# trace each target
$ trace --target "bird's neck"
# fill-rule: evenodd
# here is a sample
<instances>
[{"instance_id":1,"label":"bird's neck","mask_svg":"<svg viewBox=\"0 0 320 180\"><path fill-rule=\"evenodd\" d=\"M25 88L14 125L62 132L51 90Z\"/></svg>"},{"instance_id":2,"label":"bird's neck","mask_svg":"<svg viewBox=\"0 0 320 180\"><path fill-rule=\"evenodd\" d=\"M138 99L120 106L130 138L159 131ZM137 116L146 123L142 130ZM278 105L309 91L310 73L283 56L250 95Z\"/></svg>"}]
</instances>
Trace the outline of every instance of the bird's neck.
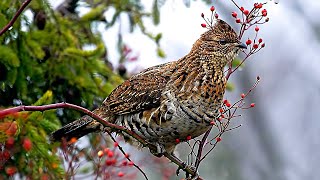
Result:
<instances>
[{"instance_id":1,"label":"bird's neck","mask_svg":"<svg viewBox=\"0 0 320 180\"><path fill-rule=\"evenodd\" d=\"M227 63L221 63L227 60L222 60L222 62L219 61L222 59L218 59L212 55L208 54L204 54L199 51L192 49L189 54L177 61L177 65L179 70L173 73L173 77L175 83L174 83L178 90L181 91L186 90L186 92L190 92L195 90L199 90L199 88L204 87L212 87L216 86L217 82L223 84L225 83L224 72L224 67ZM204 88L204 92L210 89ZM211 94L212 92L208 93Z\"/></svg>"},{"instance_id":2,"label":"bird's neck","mask_svg":"<svg viewBox=\"0 0 320 180\"><path fill-rule=\"evenodd\" d=\"M211 51L209 51L200 47L195 48L195 44L194 46L190 52L183 58L178 61L178 66L184 68L182 68L185 72L190 73L194 71L196 71L199 73L204 73L202 74L209 78L218 75L220 76L223 75L224 68L228 62L229 62L225 56L218 56L214 53Z\"/></svg>"},{"instance_id":3,"label":"bird's neck","mask_svg":"<svg viewBox=\"0 0 320 180\"><path fill-rule=\"evenodd\" d=\"M198 60L203 68L209 70L209 71L213 69L218 70L223 70L226 65L232 60L230 56L229 58L225 53L222 53L216 49L214 44L211 43L213 42L208 41L204 41L200 39L198 39L193 45L192 49L191 50L188 55L189 56L196 56Z\"/></svg>"}]
</instances>

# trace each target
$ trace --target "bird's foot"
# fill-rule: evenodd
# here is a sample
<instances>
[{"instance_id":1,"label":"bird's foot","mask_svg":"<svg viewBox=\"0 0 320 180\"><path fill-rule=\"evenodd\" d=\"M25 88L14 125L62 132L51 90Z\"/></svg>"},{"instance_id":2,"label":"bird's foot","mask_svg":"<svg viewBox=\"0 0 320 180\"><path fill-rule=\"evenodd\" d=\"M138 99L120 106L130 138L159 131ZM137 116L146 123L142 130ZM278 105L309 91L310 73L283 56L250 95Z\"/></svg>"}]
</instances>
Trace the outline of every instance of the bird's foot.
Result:
<instances>
[{"instance_id":1,"label":"bird's foot","mask_svg":"<svg viewBox=\"0 0 320 180\"><path fill-rule=\"evenodd\" d=\"M176 175L178 176L180 172L180 170L184 170L186 173L186 177L188 177L189 179L189 175L192 179L198 179L198 177L199 177L197 172L196 171L196 168L192 166L188 165L184 162L182 162L182 168L180 165L176 171ZM193 173L194 171L195 173L194 175L189 174L190 169Z\"/></svg>"},{"instance_id":2,"label":"bird's foot","mask_svg":"<svg viewBox=\"0 0 320 180\"><path fill-rule=\"evenodd\" d=\"M178 167L177 171L176 169L176 175L178 176L180 172L180 170L182 170L186 172L186 177L190 179L190 178L193 179L197 179L199 178L196 168L192 166L188 165L177 157L172 153L171 152L171 157L173 158L175 162L178 162L175 164L181 164Z\"/></svg>"}]
</instances>

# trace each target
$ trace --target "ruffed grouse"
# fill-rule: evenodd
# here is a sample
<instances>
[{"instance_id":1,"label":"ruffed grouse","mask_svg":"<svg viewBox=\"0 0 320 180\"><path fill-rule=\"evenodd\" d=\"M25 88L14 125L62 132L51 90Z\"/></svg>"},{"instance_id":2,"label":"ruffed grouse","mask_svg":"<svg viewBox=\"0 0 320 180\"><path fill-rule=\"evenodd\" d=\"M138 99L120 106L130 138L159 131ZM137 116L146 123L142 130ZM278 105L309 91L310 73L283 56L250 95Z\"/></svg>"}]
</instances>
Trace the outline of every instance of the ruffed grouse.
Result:
<instances>
[{"instance_id":1,"label":"ruffed grouse","mask_svg":"<svg viewBox=\"0 0 320 180\"><path fill-rule=\"evenodd\" d=\"M247 48L244 44L240 42L236 33L226 22L218 19L214 25L195 42L190 52L179 60L155 66L147 69L131 77L120 85L106 98L101 106L93 111L98 115L108 121L125 127L134 132L143 138L148 142L161 148L159 153L164 152L172 153L177 145L176 139L185 140L187 136L196 137L207 131L210 127L210 122L216 119L222 101L226 86L226 80L224 74L224 67L237 56L241 48ZM52 133L51 140L56 141L65 137L67 140L73 137L79 138L89 133L103 131L104 127L98 122L87 116L85 116L80 119L71 123Z\"/></svg>"}]
</instances>

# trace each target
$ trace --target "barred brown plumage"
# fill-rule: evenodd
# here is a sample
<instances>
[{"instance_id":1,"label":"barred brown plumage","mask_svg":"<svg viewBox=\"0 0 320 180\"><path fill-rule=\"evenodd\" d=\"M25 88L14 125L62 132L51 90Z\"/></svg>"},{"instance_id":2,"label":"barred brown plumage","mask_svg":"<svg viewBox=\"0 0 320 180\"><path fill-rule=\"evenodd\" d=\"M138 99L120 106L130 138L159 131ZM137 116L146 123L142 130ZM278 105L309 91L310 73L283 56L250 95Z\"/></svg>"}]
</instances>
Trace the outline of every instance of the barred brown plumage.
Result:
<instances>
[{"instance_id":1,"label":"barred brown plumage","mask_svg":"<svg viewBox=\"0 0 320 180\"><path fill-rule=\"evenodd\" d=\"M165 151L169 153L173 152L177 143L176 138L186 142L187 137L198 137L210 128L210 122L216 118L222 101L226 86L226 80L224 74L224 67L236 57L241 48L246 48L246 46L240 42L236 33L226 22L218 19L214 26L202 35L194 44L190 52L179 60L155 66L147 69L131 77L116 88L104 101L101 106L94 111L96 114L108 121L125 127L134 132L146 140L146 141L159 147L157 152L152 152L156 155ZM59 140L63 137L70 139L74 136L78 138L88 133L102 131L103 127L100 123L86 116L74 122L69 124L57 131L52 133L51 140L55 141Z\"/></svg>"}]
</instances>

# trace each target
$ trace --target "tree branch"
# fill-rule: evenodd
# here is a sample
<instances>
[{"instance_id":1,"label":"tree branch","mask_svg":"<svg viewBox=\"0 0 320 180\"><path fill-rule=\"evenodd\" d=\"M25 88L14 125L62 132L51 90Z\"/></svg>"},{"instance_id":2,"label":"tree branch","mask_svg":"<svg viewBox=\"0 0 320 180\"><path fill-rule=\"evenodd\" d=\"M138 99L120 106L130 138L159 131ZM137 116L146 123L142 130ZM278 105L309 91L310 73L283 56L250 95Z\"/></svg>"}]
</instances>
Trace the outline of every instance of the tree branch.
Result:
<instances>
[{"instance_id":1,"label":"tree branch","mask_svg":"<svg viewBox=\"0 0 320 180\"><path fill-rule=\"evenodd\" d=\"M22 5L11 20L10 21L0 32L0 36L6 32L9 28L13 26L14 23L26 7L31 1L32 0L28 0L24 1Z\"/></svg>"},{"instance_id":2,"label":"tree branch","mask_svg":"<svg viewBox=\"0 0 320 180\"><path fill-rule=\"evenodd\" d=\"M148 147L151 150L156 151L157 149L156 145L151 144L135 133L125 128L126 127L116 125L107 121L95 114L91 111L83 107L68 103L62 102L64 103L59 103L46 105L38 106L25 106L23 105L15 107L2 110L0 110L0 119L8 115L23 111L42 111L61 108L73 109L80 112L84 113L88 115L102 124L107 127L109 127L115 130L121 131L131 136L140 142L144 147ZM187 174L194 176L196 175L196 171L195 171L188 166L186 166L181 162L177 160L174 156L168 153L164 153L163 155L177 165L180 169L184 170Z\"/></svg>"}]
</instances>

